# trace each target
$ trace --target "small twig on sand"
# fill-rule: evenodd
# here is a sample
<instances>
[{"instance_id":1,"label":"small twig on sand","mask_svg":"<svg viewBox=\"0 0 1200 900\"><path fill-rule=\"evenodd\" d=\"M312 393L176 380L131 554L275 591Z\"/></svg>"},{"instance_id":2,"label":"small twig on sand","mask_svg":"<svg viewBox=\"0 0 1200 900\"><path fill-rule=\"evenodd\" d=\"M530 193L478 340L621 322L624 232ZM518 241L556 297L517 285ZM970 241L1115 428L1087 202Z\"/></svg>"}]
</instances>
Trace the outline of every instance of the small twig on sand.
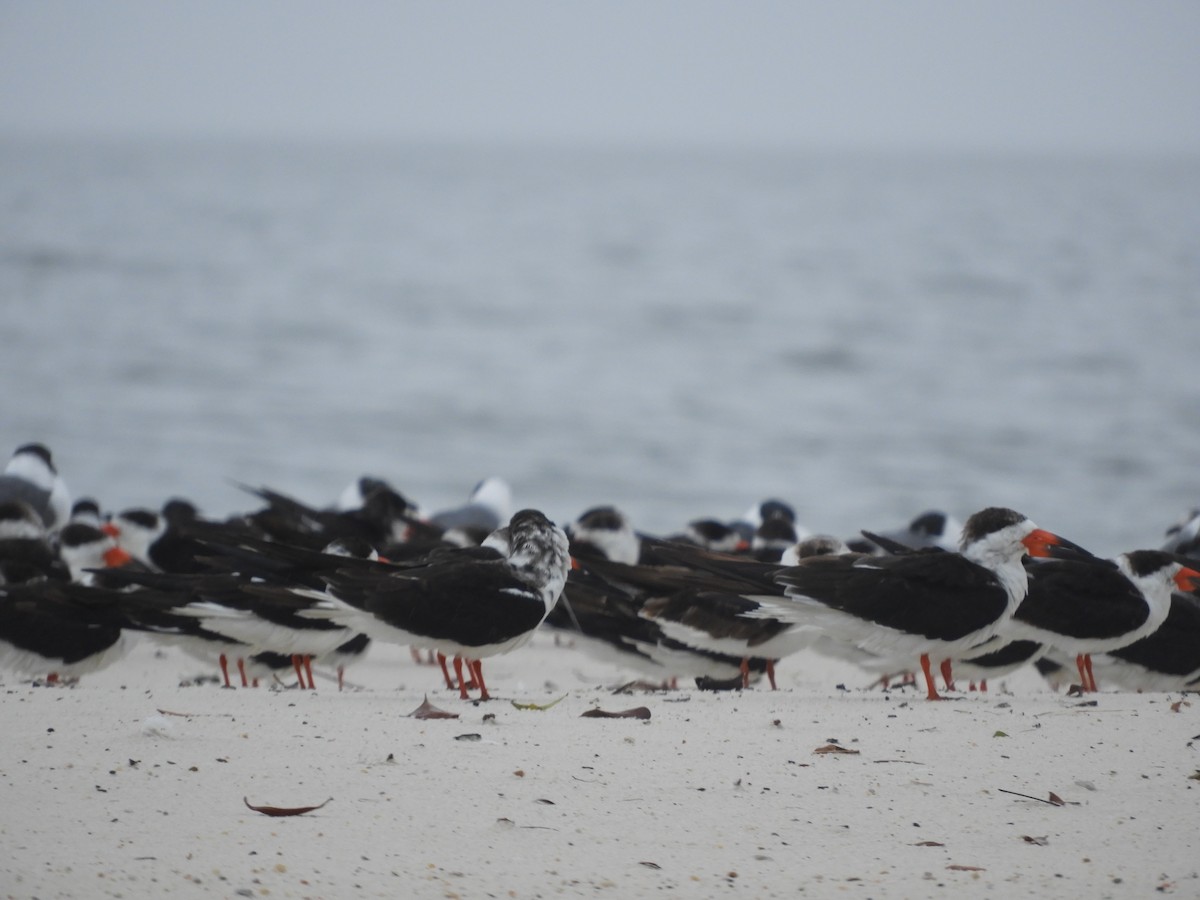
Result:
<instances>
[{"instance_id":1,"label":"small twig on sand","mask_svg":"<svg viewBox=\"0 0 1200 900\"><path fill-rule=\"evenodd\" d=\"M1025 794L1004 789L997 789L998 791L1009 794L1055 806L1060 806L1064 804L1060 803L1056 803L1052 800L1044 799L1030 795Z\"/></svg>"}]
</instances>

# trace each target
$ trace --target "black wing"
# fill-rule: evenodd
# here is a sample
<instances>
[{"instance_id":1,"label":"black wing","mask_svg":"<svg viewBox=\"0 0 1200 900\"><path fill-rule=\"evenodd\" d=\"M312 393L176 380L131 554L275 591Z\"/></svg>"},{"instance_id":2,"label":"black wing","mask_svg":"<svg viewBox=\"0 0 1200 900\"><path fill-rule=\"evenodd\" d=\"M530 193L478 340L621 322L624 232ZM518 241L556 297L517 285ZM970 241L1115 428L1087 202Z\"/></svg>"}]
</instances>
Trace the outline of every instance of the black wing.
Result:
<instances>
[{"instance_id":1,"label":"black wing","mask_svg":"<svg viewBox=\"0 0 1200 900\"><path fill-rule=\"evenodd\" d=\"M957 640L997 620L1007 608L1008 594L991 571L951 552L917 552L893 557L813 557L801 565L782 570L776 576L777 582L787 587L789 595L809 597L825 605L882 626L938 640Z\"/></svg>"}]
</instances>

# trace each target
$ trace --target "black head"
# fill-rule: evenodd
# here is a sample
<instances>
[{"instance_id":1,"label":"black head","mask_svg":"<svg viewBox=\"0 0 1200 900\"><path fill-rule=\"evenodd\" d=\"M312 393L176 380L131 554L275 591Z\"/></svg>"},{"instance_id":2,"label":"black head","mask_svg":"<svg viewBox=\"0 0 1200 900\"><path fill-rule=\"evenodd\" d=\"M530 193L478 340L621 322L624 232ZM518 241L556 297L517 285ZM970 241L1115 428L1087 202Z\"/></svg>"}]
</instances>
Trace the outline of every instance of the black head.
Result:
<instances>
[{"instance_id":1,"label":"black head","mask_svg":"<svg viewBox=\"0 0 1200 900\"><path fill-rule=\"evenodd\" d=\"M627 521L624 515L613 506L592 507L579 516L576 523L580 527L589 530L618 532L624 530L627 526Z\"/></svg>"},{"instance_id":2,"label":"black head","mask_svg":"<svg viewBox=\"0 0 1200 900\"><path fill-rule=\"evenodd\" d=\"M199 511L196 506L189 501L176 497L168 500L162 507L162 514L166 521L173 527L182 528L197 522L199 518Z\"/></svg>"},{"instance_id":3,"label":"black head","mask_svg":"<svg viewBox=\"0 0 1200 900\"><path fill-rule=\"evenodd\" d=\"M99 505L95 499L89 497L85 497L77 500L73 503L71 511L71 516L93 516L97 518L101 518L101 513Z\"/></svg>"},{"instance_id":4,"label":"black head","mask_svg":"<svg viewBox=\"0 0 1200 900\"><path fill-rule=\"evenodd\" d=\"M119 514L121 518L129 522L149 530L158 529L160 520L158 514L150 510L142 508L136 508L123 511Z\"/></svg>"},{"instance_id":5,"label":"black head","mask_svg":"<svg viewBox=\"0 0 1200 900\"><path fill-rule=\"evenodd\" d=\"M796 543L797 539L796 529L791 521L778 517L764 520L755 533L756 541Z\"/></svg>"},{"instance_id":6,"label":"black head","mask_svg":"<svg viewBox=\"0 0 1200 900\"><path fill-rule=\"evenodd\" d=\"M945 534L947 519L947 514L940 511L927 511L913 519L908 526L911 533L933 537L940 537Z\"/></svg>"},{"instance_id":7,"label":"black head","mask_svg":"<svg viewBox=\"0 0 1200 900\"><path fill-rule=\"evenodd\" d=\"M999 507L991 507L980 511L969 517L963 527L962 543L964 547L980 539L1027 520L1025 516L1011 509Z\"/></svg>"},{"instance_id":8,"label":"black head","mask_svg":"<svg viewBox=\"0 0 1200 900\"><path fill-rule=\"evenodd\" d=\"M509 525L510 532L515 536L517 532L528 532L549 530L554 524L540 511L533 509L524 509L515 513L511 518Z\"/></svg>"},{"instance_id":9,"label":"black head","mask_svg":"<svg viewBox=\"0 0 1200 900\"><path fill-rule=\"evenodd\" d=\"M18 447L14 452L13 456L24 455L31 455L36 456L42 460L52 472L56 472L49 449L45 445L38 443L30 443Z\"/></svg>"},{"instance_id":10,"label":"black head","mask_svg":"<svg viewBox=\"0 0 1200 900\"><path fill-rule=\"evenodd\" d=\"M759 512L763 522L778 518L794 524L796 520L796 514L794 508L783 501L771 498L760 503Z\"/></svg>"},{"instance_id":11,"label":"black head","mask_svg":"<svg viewBox=\"0 0 1200 900\"><path fill-rule=\"evenodd\" d=\"M1125 554L1130 570L1135 576L1142 577L1150 575L1167 567L1177 562L1176 557L1168 553L1155 550L1136 550Z\"/></svg>"},{"instance_id":12,"label":"black head","mask_svg":"<svg viewBox=\"0 0 1200 900\"><path fill-rule=\"evenodd\" d=\"M92 545L105 545L111 540L105 533L94 527L83 523L72 523L64 527L59 535L59 542L65 547L74 548Z\"/></svg>"}]
</instances>

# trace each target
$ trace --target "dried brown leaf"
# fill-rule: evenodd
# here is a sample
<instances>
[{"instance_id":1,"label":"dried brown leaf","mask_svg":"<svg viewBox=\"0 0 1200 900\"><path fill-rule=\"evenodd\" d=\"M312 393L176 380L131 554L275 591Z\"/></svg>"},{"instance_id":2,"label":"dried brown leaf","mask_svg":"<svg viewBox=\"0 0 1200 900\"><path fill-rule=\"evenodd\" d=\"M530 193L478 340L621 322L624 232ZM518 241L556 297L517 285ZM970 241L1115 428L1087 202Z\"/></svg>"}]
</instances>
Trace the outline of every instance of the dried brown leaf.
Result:
<instances>
[{"instance_id":1,"label":"dried brown leaf","mask_svg":"<svg viewBox=\"0 0 1200 900\"><path fill-rule=\"evenodd\" d=\"M942 847L946 845L940 842L929 840L918 842L913 846L926 847Z\"/></svg>"},{"instance_id":2,"label":"dried brown leaf","mask_svg":"<svg viewBox=\"0 0 1200 900\"><path fill-rule=\"evenodd\" d=\"M1057 806L1065 806L1067 802L1053 792L1049 792L1049 802Z\"/></svg>"},{"instance_id":3,"label":"dried brown leaf","mask_svg":"<svg viewBox=\"0 0 1200 900\"><path fill-rule=\"evenodd\" d=\"M581 714L581 717L598 718L633 718L647 720L651 718L651 713L649 709L643 706L626 710L619 712L613 712L600 709L590 709Z\"/></svg>"},{"instance_id":4,"label":"dried brown leaf","mask_svg":"<svg viewBox=\"0 0 1200 900\"><path fill-rule=\"evenodd\" d=\"M827 744L817 748L812 752L815 754L836 754L859 755L860 751L835 744Z\"/></svg>"},{"instance_id":5,"label":"dried brown leaf","mask_svg":"<svg viewBox=\"0 0 1200 900\"><path fill-rule=\"evenodd\" d=\"M432 705L428 700L426 694L423 703L408 716L413 718L422 719L455 719L459 718L459 714L442 710Z\"/></svg>"},{"instance_id":6,"label":"dried brown leaf","mask_svg":"<svg viewBox=\"0 0 1200 900\"><path fill-rule=\"evenodd\" d=\"M1022 835L1022 840L1027 843L1039 846L1047 846L1049 842L1048 840L1048 836L1036 836Z\"/></svg>"},{"instance_id":7,"label":"dried brown leaf","mask_svg":"<svg viewBox=\"0 0 1200 900\"><path fill-rule=\"evenodd\" d=\"M946 870L959 871L968 871L972 872L981 871L986 871L986 869L982 867L956 864L951 864L946 866Z\"/></svg>"},{"instance_id":8,"label":"dried brown leaf","mask_svg":"<svg viewBox=\"0 0 1200 900\"><path fill-rule=\"evenodd\" d=\"M316 810L323 808L332 798L328 799L322 803L314 806L287 808L253 805L249 803L247 798L243 797L244 803L249 809L273 817L298 816Z\"/></svg>"},{"instance_id":9,"label":"dried brown leaf","mask_svg":"<svg viewBox=\"0 0 1200 900\"><path fill-rule=\"evenodd\" d=\"M1191 703L1185 700L1180 700L1171 704L1170 708L1173 712L1177 713L1181 712L1183 707L1190 707Z\"/></svg>"}]
</instances>

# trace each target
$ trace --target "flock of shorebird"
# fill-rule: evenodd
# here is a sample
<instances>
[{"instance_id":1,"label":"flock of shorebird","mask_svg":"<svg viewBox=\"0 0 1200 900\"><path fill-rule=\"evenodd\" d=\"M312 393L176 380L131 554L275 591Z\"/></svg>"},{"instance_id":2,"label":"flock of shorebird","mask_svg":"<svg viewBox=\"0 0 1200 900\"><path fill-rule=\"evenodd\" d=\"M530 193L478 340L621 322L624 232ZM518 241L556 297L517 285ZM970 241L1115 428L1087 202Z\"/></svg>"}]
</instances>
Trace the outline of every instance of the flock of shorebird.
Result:
<instances>
[{"instance_id":1,"label":"flock of shorebird","mask_svg":"<svg viewBox=\"0 0 1200 900\"><path fill-rule=\"evenodd\" d=\"M563 529L533 508L510 514L511 492L501 478L483 481L464 507L428 515L380 479L360 478L329 508L316 508L271 490L251 488L262 508L221 521L205 519L185 500L108 515L88 498L73 503L45 445L18 447L0 478L0 667L51 681L77 677L121 658L132 635L148 635L218 664L228 687L232 662L243 685L293 670L301 687L313 688L312 661L337 669L338 676L377 639L433 653L448 688L489 698L481 661L518 648L540 627L555 629L581 646L658 681L694 678L700 686L745 687L764 676L774 689L776 662L802 650L852 660L883 680L920 670L929 699L940 699L937 676L953 691L955 678L981 684L1028 664L1078 680L1080 689L1187 690L1200 686L1200 513L1168 531L1166 543L1103 560L1009 508L984 508L960 525L944 513L925 513L901 531L846 540L802 532L788 504L766 500L737 521L695 520L681 534L660 538L638 533L619 509L597 506Z\"/></svg>"}]
</instances>

